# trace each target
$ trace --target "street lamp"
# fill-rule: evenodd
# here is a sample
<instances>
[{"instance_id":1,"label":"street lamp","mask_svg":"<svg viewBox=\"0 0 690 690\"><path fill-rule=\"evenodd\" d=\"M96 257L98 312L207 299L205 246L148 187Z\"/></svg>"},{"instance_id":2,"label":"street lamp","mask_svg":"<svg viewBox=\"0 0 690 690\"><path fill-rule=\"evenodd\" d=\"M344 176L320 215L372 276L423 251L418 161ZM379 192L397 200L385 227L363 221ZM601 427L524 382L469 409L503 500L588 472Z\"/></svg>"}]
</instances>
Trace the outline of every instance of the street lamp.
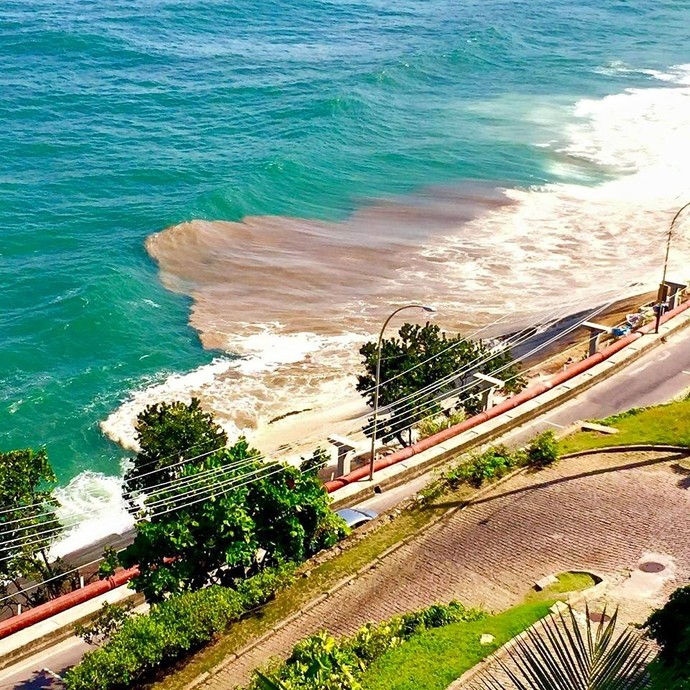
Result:
<instances>
[{"instance_id":1,"label":"street lamp","mask_svg":"<svg viewBox=\"0 0 690 690\"><path fill-rule=\"evenodd\" d=\"M380 378L381 352L382 343L384 332L391 319L401 311L412 308L419 308L428 313L435 313L436 309L432 306L415 303L412 303L398 308L391 313L383 324L378 338L376 362L375 390L374 397L374 409L371 450L369 480L373 482L375 455L375 448L377 433L378 413Z\"/></svg>"},{"instance_id":2,"label":"street lamp","mask_svg":"<svg viewBox=\"0 0 690 690\"><path fill-rule=\"evenodd\" d=\"M684 210L690 206L690 202L688 202L678 210L672 220L667 234L666 249L662 278L659 288L657 299L657 311L656 318L655 333L658 334L662 312L662 305L665 301L666 292L666 288L665 284L666 280L667 269L673 230L676 222Z\"/></svg>"}]
</instances>

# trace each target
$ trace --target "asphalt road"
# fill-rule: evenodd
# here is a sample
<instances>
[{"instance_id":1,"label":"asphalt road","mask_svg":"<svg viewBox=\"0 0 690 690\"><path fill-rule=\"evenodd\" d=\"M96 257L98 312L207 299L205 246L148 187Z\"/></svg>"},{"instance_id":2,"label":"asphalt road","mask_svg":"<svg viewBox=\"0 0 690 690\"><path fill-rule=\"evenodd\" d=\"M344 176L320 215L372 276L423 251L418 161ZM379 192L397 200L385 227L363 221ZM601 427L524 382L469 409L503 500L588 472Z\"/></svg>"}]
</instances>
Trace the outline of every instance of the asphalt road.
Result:
<instances>
[{"instance_id":1,"label":"asphalt road","mask_svg":"<svg viewBox=\"0 0 690 690\"><path fill-rule=\"evenodd\" d=\"M504 435L500 442L518 445L526 442L535 435L547 429L564 428L579 420L595 419L612 415L637 406L647 406L665 402L681 394L690 387L690 331L684 331L668 338L666 343L646 354L632 365L545 415ZM59 673L77 662L89 647L77 638L72 638L16 666L0 672L0 690L36 690L61 686L45 669ZM399 487L393 488L364 501L358 505L380 512L393 507L422 488L430 480L430 472Z\"/></svg>"},{"instance_id":2,"label":"asphalt road","mask_svg":"<svg viewBox=\"0 0 690 690\"><path fill-rule=\"evenodd\" d=\"M509 444L521 444L545 430L564 428L580 420L598 419L622 412L634 407L644 407L663 403L681 395L690 388L690 332L682 331L674 336L669 337L665 344L653 350L631 365L610 378L592 387L561 406L504 436L502 441Z\"/></svg>"},{"instance_id":3,"label":"asphalt road","mask_svg":"<svg viewBox=\"0 0 690 690\"><path fill-rule=\"evenodd\" d=\"M684 393L690 386L690 330L680 332L668 338L667 342L641 357L638 361L551 411L503 435L497 442L515 446L523 445L536 435L550 429L556 431L567 427L578 421L598 419L622 412L634 407L643 407L664 403ZM389 509L421 489L430 479L434 472L429 472L401 486L393 488L360 503L359 507L381 512Z\"/></svg>"}]
</instances>

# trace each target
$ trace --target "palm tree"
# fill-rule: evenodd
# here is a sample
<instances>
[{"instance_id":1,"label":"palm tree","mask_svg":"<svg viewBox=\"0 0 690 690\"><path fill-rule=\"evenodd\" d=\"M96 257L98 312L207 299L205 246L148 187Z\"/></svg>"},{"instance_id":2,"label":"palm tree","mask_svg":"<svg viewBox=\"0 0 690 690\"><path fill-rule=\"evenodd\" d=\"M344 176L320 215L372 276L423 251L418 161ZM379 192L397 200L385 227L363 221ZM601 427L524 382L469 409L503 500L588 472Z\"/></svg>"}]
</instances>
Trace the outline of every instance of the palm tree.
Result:
<instances>
[{"instance_id":1,"label":"palm tree","mask_svg":"<svg viewBox=\"0 0 690 690\"><path fill-rule=\"evenodd\" d=\"M627 628L614 638L618 614L617 609L609 619L604 610L597 623L593 623L587 606L585 622L580 622L572 607L568 606L567 613L551 614L518 638L505 659L499 659L497 665L485 672L474 685L474 689L491 690L639 690L651 687L648 666L655 655L650 646L634 629Z\"/></svg>"}]
</instances>

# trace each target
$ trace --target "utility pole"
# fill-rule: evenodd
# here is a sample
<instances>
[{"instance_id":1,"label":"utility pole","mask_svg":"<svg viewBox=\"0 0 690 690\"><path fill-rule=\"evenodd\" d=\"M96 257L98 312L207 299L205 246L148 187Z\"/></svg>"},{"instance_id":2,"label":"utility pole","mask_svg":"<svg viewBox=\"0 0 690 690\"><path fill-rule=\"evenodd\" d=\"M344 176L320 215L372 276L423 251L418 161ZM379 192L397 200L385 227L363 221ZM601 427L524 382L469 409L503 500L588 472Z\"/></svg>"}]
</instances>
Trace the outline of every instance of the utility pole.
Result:
<instances>
[{"instance_id":1,"label":"utility pole","mask_svg":"<svg viewBox=\"0 0 690 690\"><path fill-rule=\"evenodd\" d=\"M378 339L376 354L376 365L373 420L371 449L369 475L369 480L373 482L375 458L375 449L377 434L379 399L381 362L381 351L384 332L389 322L395 315L404 310L412 308L420 308L428 313L433 313L437 310L432 306L422 304L414 303L397 308L390 314L383 324Z\"/></svg>"},{"instance_id":2,"label":"utility pole","mask_svg":"<svg viewBox=\"0 0 690 690\"><path fill-rule=\"evenodd\" d=\"M666 282L667 269L673 232L675 224L683 211L690 206L690 202L688 202L677 211L670 224L667 236L665 257L664 261L662 278L657 297L657 309L655 329L655 334L659 333L660 322L662 314L663 305L665 304L668 290Z\"/></svg>"}]
</instances>

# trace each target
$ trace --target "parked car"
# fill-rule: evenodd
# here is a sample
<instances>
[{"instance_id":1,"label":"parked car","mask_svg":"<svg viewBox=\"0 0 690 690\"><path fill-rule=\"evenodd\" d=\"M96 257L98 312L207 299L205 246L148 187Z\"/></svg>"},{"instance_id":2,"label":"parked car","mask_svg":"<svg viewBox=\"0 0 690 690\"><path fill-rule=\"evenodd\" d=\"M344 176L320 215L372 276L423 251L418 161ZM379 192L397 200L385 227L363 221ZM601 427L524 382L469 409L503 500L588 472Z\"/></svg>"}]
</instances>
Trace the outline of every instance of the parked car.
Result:
<instances>
[{"instance_id":1,"label":"parked car","mask_svg":"<svg viewBox=\"0 0 690 690\"><path fill-rule=\"evenodd\" d=\"M342 518L351 529L354 529L377 517L377 513L370 510L355 508L343 508L336 511L336 514Z\"/></svg>"}]
</instances>

